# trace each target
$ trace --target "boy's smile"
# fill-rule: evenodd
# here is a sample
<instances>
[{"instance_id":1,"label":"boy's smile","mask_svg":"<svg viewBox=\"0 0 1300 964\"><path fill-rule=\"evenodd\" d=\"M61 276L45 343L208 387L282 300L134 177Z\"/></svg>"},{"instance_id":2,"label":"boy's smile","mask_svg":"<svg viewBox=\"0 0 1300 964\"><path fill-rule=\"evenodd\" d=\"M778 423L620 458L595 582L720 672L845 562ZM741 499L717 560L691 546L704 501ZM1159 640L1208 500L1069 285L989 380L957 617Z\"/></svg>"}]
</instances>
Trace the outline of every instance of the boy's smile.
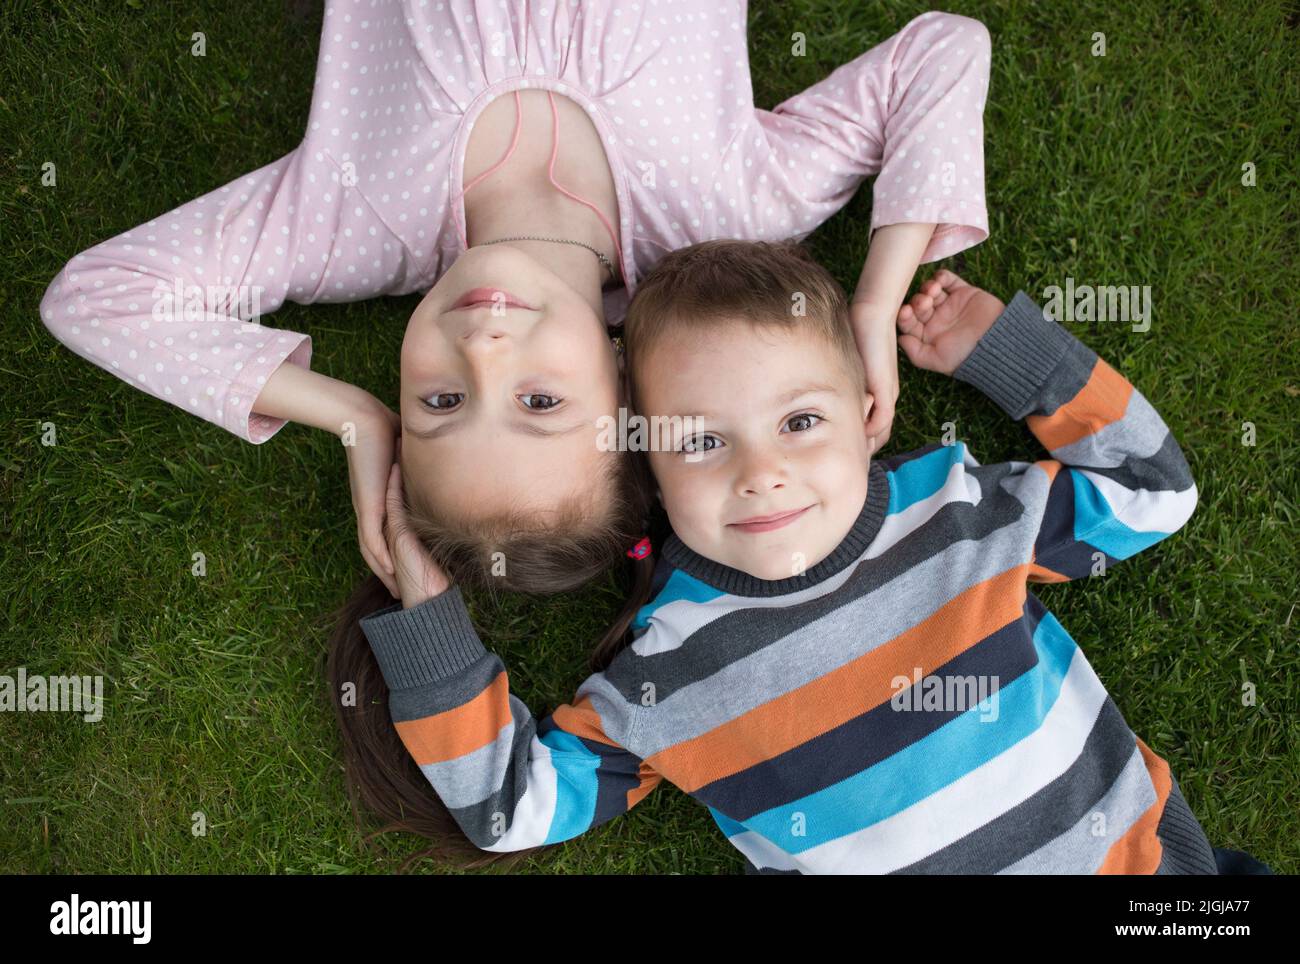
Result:
<instances>
[{"instance_id":1,"label":"boy's smile","mask_svg":"<svg viewBox=\"0 0 1300 964\"><path fill-rule=\"evenodd\" d=\"M766 580L785 579L818 564L844 539L860 513L866 497L870 447L863 428L872 403L830 342L801 326L754 325L738 320L713 324L654 346L636 369L644 416L679 416L693 431L676 431L671 451L651 451L650 460L672 528L685 545L707 558Z\"/></svg>"}]
</instances>

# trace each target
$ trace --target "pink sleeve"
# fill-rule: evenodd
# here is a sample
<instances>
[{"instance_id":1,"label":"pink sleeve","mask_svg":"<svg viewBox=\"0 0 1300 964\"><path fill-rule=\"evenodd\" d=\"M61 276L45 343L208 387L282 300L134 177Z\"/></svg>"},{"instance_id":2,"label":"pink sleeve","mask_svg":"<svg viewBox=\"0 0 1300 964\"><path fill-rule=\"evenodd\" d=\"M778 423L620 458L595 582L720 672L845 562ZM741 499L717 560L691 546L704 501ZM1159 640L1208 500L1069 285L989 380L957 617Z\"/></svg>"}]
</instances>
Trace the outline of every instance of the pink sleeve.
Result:
<instances>
[{"instance_id":1,"label":"pink sleeve","mask_svg":"<svg viewBox=\"0 0 1300 964\"><path fill-rule=\"evenodd\" d=\"M354 173L305 143L284 157L73 257L48 286L40 306L42 321L54 336L75 353L142 390L256 444L267 441L286 421L250 412L262 386L277 367L286 362L310 368L311 336L261 324L259 316L277 310L284 302L347 301L416 290L419 271L406 247L372 210L355 186Z\"/></svg>"},{"instance_id":2,"label":"pink sleeve","mask_svg":"<svg viewBox=\"0 0 1300 964\"><path fill-rule=\"evenodd\" d=\"M805 234L848 202L863 177L875 174L871 228L908 221L936 222L935 232L921 263L946 257L984 240L988 236L983 173L983 111L989 79L991 45L988 30L978 19L931 11L914 18L892 37L835 70L829 77L768 111L758 111L780 169L779 183L810 209L801 226Z\"/></svg>"}]
</instances>

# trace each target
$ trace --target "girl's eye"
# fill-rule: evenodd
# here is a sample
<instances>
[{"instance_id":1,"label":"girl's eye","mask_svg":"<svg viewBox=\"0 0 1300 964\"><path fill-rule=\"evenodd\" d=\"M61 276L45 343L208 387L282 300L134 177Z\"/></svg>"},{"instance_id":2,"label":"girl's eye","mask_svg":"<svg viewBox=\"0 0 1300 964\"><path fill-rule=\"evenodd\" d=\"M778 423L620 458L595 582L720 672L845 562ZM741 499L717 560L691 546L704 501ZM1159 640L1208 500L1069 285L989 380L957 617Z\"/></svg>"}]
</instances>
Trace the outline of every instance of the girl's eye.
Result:
<instances>
[{"instance_id":1,"label":"girl's eye","mask_svg":"<svg viewBox=\"0 0 1300 964\"><path fill-rule=\"evenodd\" d=\"M528 408L535 410L547 410L553 408L559 404L563 400L553 396L544 394L536 393L538 394L527 394L519 396L520 401Z\"/></svg>"},{"instance_id":2,"label":"girl's eye","mask_svg":"<svg viewBox=\"0 0 1300 964\"><path fill-rule=\"evenodd\" d=\"M680 451L684 453L703 453L717 448L721 443L716 437L709 435L702 435L688 438L683 440Z\"/></svg>"},{"instance_id":3,"label":"girl's eye","mask_svg":"<svg viewBox=\"0 0 1300 964\"><path fill-rule=\"evenodd\" d=\"M824 418L823 417L812 413L803 413L792 416L785 425L795 432L807 431Z\"/></svg>"},{"instance_id":4,"label":"girl's eye","mask_svg":"<svg viewBox=\"0 0 1300 964\"><path fill-rule=\"evenodd\" d=\"M464 398L463 393L440 393L424 401L429 408L437 410L448 410L457 407Z\"/></svg>"}]
</instances>

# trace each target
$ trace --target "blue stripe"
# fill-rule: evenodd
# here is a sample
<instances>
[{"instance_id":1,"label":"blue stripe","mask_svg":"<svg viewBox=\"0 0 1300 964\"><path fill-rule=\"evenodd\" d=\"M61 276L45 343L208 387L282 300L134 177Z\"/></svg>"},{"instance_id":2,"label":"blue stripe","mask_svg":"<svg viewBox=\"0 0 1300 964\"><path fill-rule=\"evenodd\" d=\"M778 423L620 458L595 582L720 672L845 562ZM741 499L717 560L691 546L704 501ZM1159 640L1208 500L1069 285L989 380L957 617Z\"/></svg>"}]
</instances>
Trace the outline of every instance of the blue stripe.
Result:
<instances>
[{"instance_id":1,"label":"blue stripe","mask_svg":"<svg viewBox=\"0 0 1300 964\"><path fill-rule=\"evenodd\" d=\"M707 806L709 811L720 828L729 838L739 834L747 832L748 828L742 824L732 819L711 806Z\"/></svg>"},{"instance_id":2,"label":"blue stripe","mask_svg":"<svg viewBox=\"0 0 1300 964\"><path fill-rule=\"evenodd\" d=\"M1039 662L1036 668L996 691L998 718L984 721L984 704L980 704L953 718L947 724L875 765L836 784L792 802L755 815L743 824L794 855L860 830L896 814L979 767L1038 730L1058 698L1062 683L1078 646L1050 612L1045 612L1032 636Z\"/></svg>"},{"instance_id":3,"label":"blue stripe","mask_svg":"<svg viewBox=\"0 0 1300 964\"><path fill-rule=\"evenodd\" d=\"M556 772L556 797L553 817L544 843L549 844L564 841L580 835L591 827L595 814L598 791L597 771L602 758L587 748L577 736L560 729L553 729L537 738L552 751L551 763Z\"/></svg>"},{"instance_id":4,"label":"blue stripe","mask_svg":"<svg viewBox=\"0 0 1300 964\"><path fill-rule=\"evenodd\" d=\"M923 456L904 463L894 470L887 473L889 479L890 499L886 514L894 514L930 497L940 490L946 482L954 464L963 464L966 450L965 442L957 441L952 445L942 446Z\"/></svg>"},{"instance_id":5,"label":"blue stripe","mask_svg":"<svg viewBox=\"0 0 1300 964\"><path fill-rule=\"evenodd\" d=\"M674 570L661 591L651 602L639 609L633 622L633 629L642 629L648 626L649 620L657 609L670 603L680 601L688 601L698 603L706 603L727 594L722 591L706 584L680 570Z\"/></svg>"},{"instance_id":6,"label":"blue stripe","mask_svg":"<svg viewBox=\"0 0 1300 964\"><path fill-rule=\"evenodd\" d=\"M1156 531L1140 532L1132 529L1117 519L1101 491L1080 471L1070 471L1074 494L1074 539L1090 545L1117 559L1123 560L1167 537L1171 533Z\"/></svg>"}]
</instances>

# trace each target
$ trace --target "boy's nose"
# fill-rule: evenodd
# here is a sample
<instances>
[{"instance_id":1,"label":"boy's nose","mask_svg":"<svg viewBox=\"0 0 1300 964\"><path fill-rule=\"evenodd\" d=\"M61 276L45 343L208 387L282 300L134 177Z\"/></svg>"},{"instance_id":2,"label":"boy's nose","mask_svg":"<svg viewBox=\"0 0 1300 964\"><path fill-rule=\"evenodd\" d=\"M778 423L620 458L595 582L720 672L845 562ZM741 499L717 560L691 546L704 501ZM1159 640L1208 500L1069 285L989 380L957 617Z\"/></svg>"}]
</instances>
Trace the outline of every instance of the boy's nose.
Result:
<instances>
[{"instance_id":1,"label":"boy's nose","mask_svg":"<svg viewBox=\"0 0 1300 964\"><path fill-rule=\"evenodd\" d=\"M782 458L764 453L757 453L746 459L736 480L736 490L738 494L746 496L760 495L784 488L787 480Z\"/></svg>"}]
</instances>

